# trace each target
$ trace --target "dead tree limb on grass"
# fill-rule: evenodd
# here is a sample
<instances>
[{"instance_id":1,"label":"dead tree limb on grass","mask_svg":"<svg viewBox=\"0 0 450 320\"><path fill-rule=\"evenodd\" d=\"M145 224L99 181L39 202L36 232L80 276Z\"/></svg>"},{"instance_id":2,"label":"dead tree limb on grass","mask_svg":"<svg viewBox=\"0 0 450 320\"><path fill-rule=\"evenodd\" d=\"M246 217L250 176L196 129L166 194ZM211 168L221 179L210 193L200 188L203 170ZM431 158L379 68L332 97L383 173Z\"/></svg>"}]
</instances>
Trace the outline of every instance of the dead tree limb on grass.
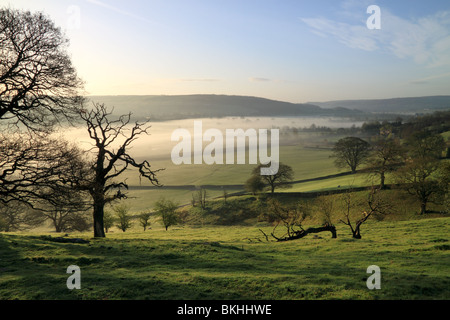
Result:
<instances>
[{"instance_id":1,"label":"dead tree limb on grass","mask_svg":"<svg viewBox=\"0 0 450 320\"><path fill-rule=\"evenodd\" d=\"M291 207L285 206L279 203L277 200L271 199L268 207L269 211L267 217L270 222L275 222L276 224L271 234L272 238L279 242L300 239L312 233L324 232L328 231L332 233L332 238L337 238L337 233L334 225L327 223L320 227L311 227L305 230L302 226L303 222L309 216L309 209L307 206L299 204L297 206ZM281 236L276 236L275 231L280 224L284 225L286 232ZM260 230L268 242L269 236L260 229Z\"/></svg>"},{"instance_id":2,"label":"dead tree limb on grass","mask_svg":"<svg viewBox=\"0 0 450 320\"><path fill-rule=\"evenodd\" d=\"M305 230L300 230L295 232L289 236L280 238L276 237L273 233L271 235L278 241L286 241L299 239L304 237L312 233L317 233L321 232L328 231L332 233L332 238L337 238L337 234L335 226L331 225L324 225L326 226L318 227L311 227Z\"/></svg>"}]
</instances>

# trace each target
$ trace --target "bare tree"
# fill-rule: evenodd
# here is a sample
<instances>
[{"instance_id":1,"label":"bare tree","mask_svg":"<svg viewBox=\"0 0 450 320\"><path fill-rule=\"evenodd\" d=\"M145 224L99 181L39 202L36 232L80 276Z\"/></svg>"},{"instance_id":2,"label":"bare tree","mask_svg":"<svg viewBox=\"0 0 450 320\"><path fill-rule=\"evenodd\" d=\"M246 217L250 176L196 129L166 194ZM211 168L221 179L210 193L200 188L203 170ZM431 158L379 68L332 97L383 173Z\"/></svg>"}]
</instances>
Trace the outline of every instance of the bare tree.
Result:
<instances>
[{"instance_id":1,"label":"bare tree","mask_svg":"<svg viewBox=\"0 0 450 320\"><path fill-rule=\"evenodd\" d=\"M5 203L18 200L28 202L36 193L35 186L46 177L45 170L39 169L43 167L35 165L41 161L42 164L45 157L42 153L42 141L35 143L26 135L19 135L17 134L12 136L0 135L0 201Z\"/></svg>"},{"instance_id":2,"label":"bare tree","mask_svg":"<svg viewBox=\"0 0 450 320\"><path fill-rule=\"evenodd\" d=\"M405 166L399 169L396 173L397 178L404 186L407 192L416 198L420 203L420 214L426 214L428 203L436 200L442 196L447 188L443 188L443 185L439 183L440 179L436 175L441 167L440 158L445 148L445 143L442 136L438 134L434 134L428 131L421 131L413 134L407 141L408 149L408 155Z\"/></svg>"},{"instance_id":3,"label":"bare tree","mask_svg":"<svg viewBox=\"0 0 450 320\"><path fill-rule=\"evenodd\" d=\"M56 232L77 231L85 231L88 224L87 210L91 208L91 203L86 200L86 196L83 191L68 185L62 185L58 183L59 187L45 188L46 192L41 193L40 198L35 201L35 205L44 217L52 222Z\"/></svg>"},{"instance_id":4,"label":"bare tree","mask_svg":"<svg viewBox=\"0 0 450 320\"><path fill-rule=\"evenodd\" d=\"M51 139L24 134L6 137L0 141L0 152L3 156L0 161L0 202L9 203L22 203L40 213L41 217L51 220L57 232L66 231L77 225L78 230L83 219L81 213L87 210L91 204L86 199L84 192L76 187L79 180L86 175L87 164L83 159L83 152L75 146L62 139Z\"/></svg>"},{"instance_id":5,"label":"bare tree","mask_svg":"<svg viewBox=\"0 0 450 320\"><path fill-rule=\"evenodd\" d=\"M40 212L32 209L28 206L22 202L18 201L10 201L12 202L4 203L0 202L0 231L10 232L13 231L20 231L32 228L38 226L44 222L44 220Z\"/></svg>"},{"instance_id":6,"label":"bare tree","mask_svg":"<svg viewBox=\"0 0 450 320\"><path fill-rule=\"evenodd\" d=\"M0 8L0 124L5 131L0 137L0 201L4 203L21 201L32 207L36 205L36 199L42 199L43 194L50 195L53 188L58 188L67 183L63 177L71 151L64 146L65 142L49 138L47 134L52 131L55 123L75 119L76 112L84 99L81 95L83 88L83 83L78 77L67 52L68 41L58 27L44 14L7 8Z\"/></svg>"},{"instance_id":7,"label":"bare tree","mask_svg":"<svg viewBox=\"0 0 450 320\"><path fill-rule=\"evenodd\" d=\"M372 152L370 157L368 161L369 165L369 169L372 174L379 176L380 180L380 188L384 190L385 186L386 174L395 170L399 165L403 163L404 159L405 152L403 147L401 144L399 139L389 136L382 135L377 137L373 143L372 148Z\"/></svg>"},{"instance_id":8,"label":"bare tree","mask_svg":"<svg viewBox=\"0 0 450 320\"><path fill-rule=\"evenodd\" d=\"M83 167L85 164L81 158L82 152L76 147L61 139L53 139L26 134L16 134L14 135L0 135L0 201L6 203L12 201L20 201L26 203L31 207L36 206L36 201L46 199L55 204L58 202L51 199L57 189L74 187L77 177L84 176Z\"/></svg>"},{"instance_id":9,"label":"bare tree","mask_svg":"<svg viewBox=\"0 0 450 320\"><path fill-rule=\"evenodd\" d=\"M54 123L61 120L72 119L83 100L81 93L84 84L78 77L67 52L68 40L49 18L42 13L33 13L3 7L0 11L0 119L16 125L20 124L32 131L49 131Z\"/></svg>"},{"instance_id":10,"label":"bare tree","mask_svg":"<svg viewBox=\"0 0 450 320\"><path fill-rule=\"evenodd\" d=\"M322 222L323 225L333 225L332 220L333 213L336 209L335 202L335 197L332 195L321 195L315 199L314 204L317 209L317 210L322 216L323 221Z\"/></svg>"},{"instance_id":11,"label":"bare tree","mask_svg":"<svg viewBox=\"0 0 450 320\"><path fill-rule=\"evenodd\" d=\"M361 225L365 222L372 216L379 215L385 215L389 213L392 209L392 205L388 202L382 199L379 193L379 189L372 188L368 195L366 205L367 208L362 209L355 203L353 198L354 194L350 192L345 193L342 198L345 205L345 209L344 214L345 220L340 220L341 222L350 227L352 233L352 237L356 239L361 239ZM354 208L358 208L359 211L360 209L361 217L355 220L353 227L352 218L352 213Z\"/></svg>"},{"instance_id":12,"label":"bare tree","mask_svg":"<svg viewBox=\"0 0 450 320\"><path fill-rule=\"evenodd\" d=\"M287 183L292 181L294 177L294 172L292 168L288 165L279 162L279 168L277 173L270 175L260 175L261 169L263 167L269 167L270 164L267 165L261 164L254 168L252 172L252 176L259 176L261 180L265 185L269 187L272 193L274 193L276 187L283 188L289 188L293 186ZM258 179L256 178L250 180L250 183L254 183L257 187L258 183Z\"/></svg>"},{"instance_id":13,"label":"bare tree","mask_svg":"<svg viewBox=\"0 0 450 320\"><path fill-rule=\"evenodd\" d=\"M207 191L205 188L201 187L195 194L193 202L194 204L199 203L202 210L205 210L206 208L206 201Z\"/></svg>"},{"instance_id":14,"label":"bare tree","mask_svg":"<svg viewBox=\"0 0 450 320\"><path fill-rule=\"evenodd\" d=\"M141 134L148 134L149 127L146 122L130 124L131 113L117 118L113 119L112 112L108 111L104 104L95 103L93 109L89 110L82 109L79 111L82 119L86 124L89 135L94 144L90 151L93 153L94 159L92 166L92 173L84 183L84 189L89 191L93 201L94 237L105 237L103 221L104 211L104 206L113 201L126 198L126 194L122 193L123 188L127 189L128 185L124 182L116 182L116 179L131 166L138 169L140 176L146 178L154 185L159 186L159 182L156 177L156 173L162 169L153 171L148 161L137 162L128 152L129 147Z\"/></svg>"}]
</instances>

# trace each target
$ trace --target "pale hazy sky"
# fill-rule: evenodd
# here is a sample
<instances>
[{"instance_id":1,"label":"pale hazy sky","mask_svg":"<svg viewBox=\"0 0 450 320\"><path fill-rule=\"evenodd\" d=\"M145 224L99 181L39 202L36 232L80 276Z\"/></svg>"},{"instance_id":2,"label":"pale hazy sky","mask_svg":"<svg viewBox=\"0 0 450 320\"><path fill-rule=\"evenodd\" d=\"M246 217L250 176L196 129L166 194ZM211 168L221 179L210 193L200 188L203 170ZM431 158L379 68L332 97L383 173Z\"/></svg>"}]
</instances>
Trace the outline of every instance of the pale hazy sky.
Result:
<instances>
[{"instance_id":1,"label":"pale hazy sky","mask_svg":"<svg viewBox=\"0 0 450 320\"><path fill-rule=\"evenodd\" d=\"M63 29L70 40L69 52L80 76L86 83L87 95L128 95L223 94L256 96L292 102L323 101L341 99L383 98L450 94L450 0L367 1L362 0L326 0L312 1L290 0L45 0L0 0L0 5L45 12ZM365 24L370 15L366 12L368 5L378 5L381 10L381 30L369 30Z\"/></svg>"}]
</instances>

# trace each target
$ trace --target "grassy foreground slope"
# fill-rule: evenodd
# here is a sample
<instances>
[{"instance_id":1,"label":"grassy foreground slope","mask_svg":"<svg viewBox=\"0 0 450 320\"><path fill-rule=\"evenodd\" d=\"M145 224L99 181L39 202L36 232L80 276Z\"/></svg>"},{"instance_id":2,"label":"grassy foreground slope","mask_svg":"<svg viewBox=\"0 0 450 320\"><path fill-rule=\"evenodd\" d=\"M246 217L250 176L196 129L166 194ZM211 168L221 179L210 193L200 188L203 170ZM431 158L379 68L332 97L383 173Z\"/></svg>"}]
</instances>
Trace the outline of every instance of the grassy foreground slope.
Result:
<instances>
[{"instance_id":1,"label":"grassy foreground slope","mask_svg":"<svg viewBox=\"0 0 450 320\"><path fill-rule=\"evenodd\" d=\"M90 244L57 243L35 234L0 234L0 299L273 299L450 299L450 245L449 240L450 218L429 219L389 222L369 222L363 226L361 241L352 239L346 226L338 223L338 238L333 240L329 234L321 233L317 237L308 236L303 239L284 243L255 241L261 234L256 227L234 226L230 227L174 228L166 232L159 228L144 232L109 233L106 239L92 240L91 233L72 235L90 240ZM81 290L68 290L66 286L66 268L73 264L81 267ZM370 264L381 267L381 290L370 290L366 288L367 268ZM265 232L270 233L273 227L264 227Z\"/></svg>"}]
</instances>

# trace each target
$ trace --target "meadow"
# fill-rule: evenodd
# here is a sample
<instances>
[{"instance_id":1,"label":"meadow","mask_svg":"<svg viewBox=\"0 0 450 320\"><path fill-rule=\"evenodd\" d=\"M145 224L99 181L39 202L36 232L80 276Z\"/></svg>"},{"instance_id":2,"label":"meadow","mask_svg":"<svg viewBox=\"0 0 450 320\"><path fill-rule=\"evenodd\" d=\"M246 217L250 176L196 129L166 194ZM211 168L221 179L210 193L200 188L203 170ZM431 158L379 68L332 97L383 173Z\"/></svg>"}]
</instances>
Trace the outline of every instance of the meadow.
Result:
<instances>
[{"instance_id":1,"label":"meadow","mask_svg":"<svg viewBox=\"0 0 450 320\"><path fill-rule=\"evenodd\" d=\"M448 236L450 229L450 218L427 219L389 222L369 221L363 228L363 238L359 240L352 239L346 225L337 224L338 237L334 239L327 233L287 242L267 242L261 237L260 228L270 233L272 226L241 226L173 227L167 231L155 225L148 231L137 230L109 233L105 239L93 239L91 233L72 234L68 237L79 237L89 240L89 244L56 243L47 234L30 234L16 233L0 234L0 299L135 299L193 299L197 300L248 299L254 300L339 299L450 299L450 245ZM81 290L68 290L66 286L67 277L66 270L69 265L78 265L81 270ZM369 290L365 284L369 275L366 271L369 265L378 265L381 271L381 290Z\"/></svg>"},{"instance_id":2,"label":"meadow","mask_svg":"<svg viewBox=\"0 0 450 320\"><path fill-rule=\"evenodd\" d=\"M135 140L130 152L137 161L148 160L153 170L164 169L156 174L160 184L169 188L156 188L148 181L140 178L137 170L129 169L120 177L120 181L126 181L130 188L128 194L131 199L123 201L129 206L131 211L137 213L151 209L154 203L161 197L169 198L177 201L180 205L189 204L196 187L206 186L209 198L221 197L224 192L231 193L244 191L243 185L251 175L251 171L257 165L247 164L236 164L210 165L204 164L176 165L172 162L170 154L172 149L178 142L171 141L171 133L178 128L185 128L192 132L193 120L203 121L203 130L210 128L216 128L224 132L228 128L241 129L256 128L280 128L282 133L280 138L279 161L292 167L294 171L294 180L304 180L334 174L341 172L334 165L331 156L330 140L337 140L340 135L305 132L298 132L294 134L286 134L286 128L290 127L301 128L308 127L313 124L327 126L335 128L340 126L349 127L360 122L353 122L347 119L320 118L316 117L286 118L246 118L229 117L225 118L196 119L156 122L152 122L148 135L144 135ZM56 134L77 143L86 150L90 148L92 144L84 128L76 128L63 131ZM330 186L337 187L343 180L339 181L328 180ZM354 180L348 179L343 184L350 184ZM294 189L302 186L295 184Z\"/></svg>"},{"instance_id":3,"label":"meadow","mask_svg":"<svg viewBox=\"0 0 450 320\"><path fill-rule=\"evenodd\" d=\"M151 163L153 168L164 168L165 170L158 173L158 178L162 185L171 188L162 188L152 187L148 181L139 179L139 174L134 170L129 170L124 177L131 188L128 193L131 199L124 201L130 206L131 210L136 212L149 209L158 198L162 196L176 200L181 204L188 204L192 198L192 194L198 187L205 186L209 198L223 196L224 191L231 193L244 191L244 185L255 165L246 164L238 165L175 165L169 160L158 160ZM311 179L317 177L318 172L322 175L335 174L339 172L333 165L333 159L329 158L330 150L318 150L302 148L297 146L282 146L280 150L280 158L282 162L291 166L295 173L295 180ZM335 186L340 185L331 180L327 183ZM293 190L302 185L293 185ZM351 178L346 181L352 182Z\"/></svg>"},{"instance_id":4,"label":"meadow","mask_svg":"<svg viewBox=\"0 0 450 320\"><path fill-rule=\"evenodd\" d=\"M450 269L449 241L450 219L444 214L417 215L418 204L395 190L386 192L397 209L383 221L369 220L362 227L362 239L352 239L349 227L339 222L343 209L337 206L332 217L339 236L334 240L328 232L310 235L298 240L284 242L266 241L260 229L269 235L273 230L273 225L258 219L257 215L246 217L258 201L258 197L232 195L243 191L243 186L255 165L174 165L170 160L170 147L165 139L160 141L165 148L149 151L150 140L139 141L134 149L137 159L147 158L154 169L166 168L157 174L163 188L152 187L148 181L140 180L136 171L128 170L122 177L130 187L127 199L123 201L129 208L131 215L152 211L154 203L162 196L175 201L180 205L189 204L195 191L202 186L206 187L209 216L171 227L166 232L157 217L152 216L150 229L144 232L135 219L133 227L125 232L113 227L105 238L92 238L92 231L82 233L58 234L45 226L32 231L0 233L0 300L20 299L55 300L63 299L116 300L217 300L232 299L259 300L338 299L369 300L450 299ZM291 166L294 171L294 182L291 189L278 189L278 197L285 203L298 201L298 193L343 189L349 187L370 186L372 182L366 173L351 174L323 179L318 178L345 172L335 167L331 156L330 139L338 139L337 134L332 137L318 133L300 133L293 136L285 136L280 148L280 161ZM367 268L375 264L381 268L381 290L369 290L366 285ZM66 268L74 264L81 268L81 290L68 290ZM53 241L55 236L68 239L77 238L88 240L89 244L62 243ZM305 227L322 225L322 216L314 214L305 221ZM355 193L355 199L364 199L366 192ZM223 198L224 191L231 195L226 203ZM393 182L388 176L387 184Z\"/></svg>"}]
</instances>

